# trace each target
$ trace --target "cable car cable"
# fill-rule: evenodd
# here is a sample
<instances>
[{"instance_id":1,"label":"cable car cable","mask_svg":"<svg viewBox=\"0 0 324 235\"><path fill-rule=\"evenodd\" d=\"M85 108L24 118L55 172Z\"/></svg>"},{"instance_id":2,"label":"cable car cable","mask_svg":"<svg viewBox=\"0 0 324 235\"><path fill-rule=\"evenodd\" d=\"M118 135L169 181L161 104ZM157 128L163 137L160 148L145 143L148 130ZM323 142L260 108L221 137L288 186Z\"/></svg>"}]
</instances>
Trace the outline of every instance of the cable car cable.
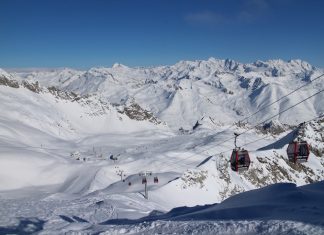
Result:
<instances>
[{"instance_id":1,"label":"cable car cable","mask_svg":"<svg viewBox=\"0 0 324 235\"><path fill-rule=\"evenodd\" d=\"M255 125L249 128L245 131L239 134L240 135L244 134L253 129L259 125L270 120L275 117L280 115L281 114L293 108L309 99L319 94L324 91L324 89L323 89L306 98L291 106L279 112L278 114L274 115L267 119L262 121ZM217 144L222 144L228 142L230 140L232 140L236 137L232 137L225 140ZM196 153L191 156L180 160L175 162L176 163L182 161L186 159L186 160L193 157L197 155L197 153ZM201 152L199 153L202 153L213 148L215 146L208 148L204 150Z\"/></svg>"},{"instance_id":2,"label":"cable car cable","mask_svg":"<svg viewBox=\"0 0 324 235\"><path fill-rule=\"evenodd\" d=\"M271 106L276 103L292 94L301 89L307 86L317 80L324 76L324 74L322 74L318 76L310 81L310 82L303 85L299 87L287 94L283 96L269 104L262 107L258 110L252 114L247 117L243 118L243 119L238 121L239 123L244 121L247 120L261 111ZM229 130L231 128L235 126L235 124L232 124L232 125L224 130L223 131ZM212 136L214 137L218 135L219 135L219 131L218 133L207 136L208 137Z\"/></svg>"},{"instance_id":3,"label":"cable car cable","mask_svg":"<svg viewBox=\"0 0 324 235\"><path fill-rule=\"evenodd\" d=\"M268 138L270 136L265 136L257 139L244 144L245 145L241 145L241 147L244 147L253 143L255 143L261 140ZM220 152L213 154L213 156L221 155L227 152L229 152L233 149L232 148L230 149L224 150ZM306 123L316 120L316 119L324 117L324 114L322 114L318 116L311 119L307 121L304 122ZM256 151L259 149L254 149L256 150L250 150L250 152ZM181 168L179 167L174 167L177 168Z\"/></svg>"}]
</instances>

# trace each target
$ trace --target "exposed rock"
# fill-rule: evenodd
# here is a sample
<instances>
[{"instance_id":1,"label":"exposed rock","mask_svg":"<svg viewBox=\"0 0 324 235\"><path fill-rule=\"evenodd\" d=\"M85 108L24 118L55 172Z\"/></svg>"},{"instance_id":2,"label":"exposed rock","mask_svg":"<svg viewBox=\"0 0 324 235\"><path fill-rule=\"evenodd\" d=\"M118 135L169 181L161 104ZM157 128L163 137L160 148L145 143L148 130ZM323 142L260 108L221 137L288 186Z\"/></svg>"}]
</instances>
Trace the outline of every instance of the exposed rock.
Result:
<instances>
[{"instance_id":1,"label":"exposed rock","mask_svg":"<svg viewBox=\"0 0 324 235\"><path fill-rule=\"evenodd\" d=\"M197 121L193 127L192 129L194 130L200 126L201 125L203 124L201 124Z\"/></svg>"},{"instance_id":2,"label":"exposed rock","mask_svg":"<svg viewBox=\"0 0 324 235\"><path fill-rule=\"evenodd\" d=\"M264 85L265 85L265 84L262 79L262 78L259 77L255 79L252 86L252 90L255 90Z\"/></svg>"},{"instance_id":3,"label":"exposed rock","mask_svg":"<svg viewBox=\"0 0 324 235\"><path fill-rule=\"evenodd\" d=\"M150 112L142 108L141 106L134 102L132 102L129 106L125 106L123 110L118 111L118 112L123 114L124 113L131 119L137 120L140 121L148 120L149 121L156 124L160 124L161 122Z\"/></svg>"},{"instance_id":4,"label":"exposed rock","mask_svg":"<svg viewBox=\"0 0 324 235\"><path fill-rule=\"evenodd\" d=\"M248 89L250 86L251 79L247 78L246 78L243 76L242 75L239 79L240 83L240 87L246 89Z\"/></svg>"},{"instance_id":5,"label":"exposed rock","mask_svg":"<svg viewBox=\"0 0 324 235\"><path fill-rule=\"evenodd\" d=\"M204 186L204 180L206 180L208 173L207 171L197 170L187 170L181 177L182 182L183 180L182 188L186 189L185 188L194 186L198 185L201 188L205 187Z\"/></svg>"},{"instance_id":6,"label":"exposed rock","mask_svg":"<svg viewBox=\"0 0 324 235\"><path fill-rule=\"evenodd\" d=\"M81 99L82 98L86 98L90 96L84 96L82 97L73 92L66 92L59 89L53 86L47 88L49 92L55 96L57 98L65 99L66 100L77 101Z\"/></svg>"},{"instance_id":7,"label":"exposed rock","mask_svg":"<svg viewBox=\"0 0 324 235\"><path fill-rule=\"evenodd\" d=\"M8 77L2 76L0 74L0 85L8 86L14 88L19 88L19 84L18 81L10 79L6 78Z\"/></svg>"},{"instance_id":8,"label":"exposed rock","mask_svg":"<svg viewBox=\"0 0 324 235\"><path fill-rule=\"evenodd\" d=\"M257 125L256 130L262 133L263 134L267 134L278 135L290 129L291 129L291 127L287 125L279 123L280 122L275 121L271 121L266 123L265 122L262 126L258 126Z\"/></svg>"},{"instance_id":9,"label":"exposed rock","mask_svg":"<svg viewBox=\"0 0 324 235\"><path fill-rule=\"evenodd\" d=\"M41 90L40 85L39 87L39 82L37 81L34 83L30 83L27 81L23 81L22 84L24 87L35 93L39 93Z\"/></svg>"},{"instance_id":10,"label":"exposed rock","mask_svg":"<svg viewBox=\"0 0 324 235\"><path fill-rule=\"evenodd\" d=\"M310 150L317 156L320 157L324 156L324 117L320 118L307 123L303 123L298 126L295 139L307 140L310 146Z\"/></svg>"},{"instance_id":11,"label":"exposed rock","mask_svg":"<svg viewBox=\"0 0 324 235\"><path fill-rule=\"evenodd\" d=\"M289 162L289 160L275 151L272 152L277 158L278 160L271 158L258 156L256 159L259 162L258 167L252 167L247 171L243 173L244 177L248 179L254 185L258 188L266 186L271 184L285 181L290 182L297 182L291 175L299 175L308 183L314 182L320 180L324 175L323 171L322 173L315 172L310 168L301 163L295 163ZM278 162L284 160L286 168L282 163ZM270 173L265 174L264 170L268 170L266 171Z\"/></svg>"}]
</instances>

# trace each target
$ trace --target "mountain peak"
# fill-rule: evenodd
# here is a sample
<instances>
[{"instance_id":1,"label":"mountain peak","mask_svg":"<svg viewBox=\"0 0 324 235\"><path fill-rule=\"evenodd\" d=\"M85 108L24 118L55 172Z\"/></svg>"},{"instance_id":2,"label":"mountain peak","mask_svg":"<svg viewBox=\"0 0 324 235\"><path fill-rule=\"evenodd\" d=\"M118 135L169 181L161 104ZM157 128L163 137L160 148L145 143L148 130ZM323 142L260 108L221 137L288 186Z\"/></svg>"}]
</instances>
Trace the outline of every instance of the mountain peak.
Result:
<instances>
[{"instance_id":1,"label":"mountain peak","mask_svg":"<svg viewBox=\"0 0 324 235\"><path fill-rule=\"evenodd\" d=\"M114 63L112 67L114 69L126 68L130 68L129 67L120 63Z\"/></svg>"},{"instance_id":2,"label":"mountain peak","mask_svg":"<svg viewBox=\"0 0 324 235\"><path fill-rule=\"evenodd\" d=\"M0 75L2 75L8 77L9 77L9 74L4 70L0 68Z\"/></svg>"}]
</instances>

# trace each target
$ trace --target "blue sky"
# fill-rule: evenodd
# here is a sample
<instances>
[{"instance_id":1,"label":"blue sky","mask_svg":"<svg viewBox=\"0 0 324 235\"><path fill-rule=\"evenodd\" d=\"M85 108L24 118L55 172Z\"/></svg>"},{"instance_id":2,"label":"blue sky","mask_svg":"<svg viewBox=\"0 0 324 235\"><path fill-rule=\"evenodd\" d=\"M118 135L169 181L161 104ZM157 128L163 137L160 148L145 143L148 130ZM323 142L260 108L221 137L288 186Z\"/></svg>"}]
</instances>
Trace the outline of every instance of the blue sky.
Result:
<instances>
[{"instance_id":1,"label":"blue sky","mask_svg":"<svg viewBox=\"0 0 324 235\"><path fill-rule=\"evenodd\" d=\"M180 60L206 59L212 57L223 59L229 58L242 62L252 62L257 60L278 59L303 59L316 66L324 67L324 1L320 0L185 0L90 0L86 1L80 0L0 0L0 67L5 68L34 67L63 67L86 68L94 66L110 66L116 62L122 63L130 66L144 66L173 64Z\"/></svg>"}]
</instances>

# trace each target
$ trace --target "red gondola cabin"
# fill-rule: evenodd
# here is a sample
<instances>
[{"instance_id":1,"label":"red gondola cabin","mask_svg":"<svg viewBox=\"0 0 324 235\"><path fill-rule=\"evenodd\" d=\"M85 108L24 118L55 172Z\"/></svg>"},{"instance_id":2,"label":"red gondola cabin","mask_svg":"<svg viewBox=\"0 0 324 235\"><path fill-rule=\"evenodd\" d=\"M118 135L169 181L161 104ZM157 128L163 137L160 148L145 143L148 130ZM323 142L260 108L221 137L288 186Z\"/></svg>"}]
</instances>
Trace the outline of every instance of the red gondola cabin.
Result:
<instances>
[{"instance_id":1,"label":"red gondola cabin","mask_svg":"<svg viewBox=\"0 0 324 235\"><path fill-rule=\"evenodd\" d=\"M309 146L306 141L294 141L290 143L289 144L287 148L287 153L289 161L292 162L296 163L299 162L303 162L307 161L310 153Z\"/></svg>"},{"instance_id":2,"label":"red gondola cabin","mask_svg":"<svg viewBox=\"0 0 324 235\"><path fill-rule=\"evenodd\" d=\"M248 170L248 169L250 165L250 159L248 151L243 149L233 149L233 150L230 161L231 165L231 169L234 171Z\"/></svg>"}]
</instances>

